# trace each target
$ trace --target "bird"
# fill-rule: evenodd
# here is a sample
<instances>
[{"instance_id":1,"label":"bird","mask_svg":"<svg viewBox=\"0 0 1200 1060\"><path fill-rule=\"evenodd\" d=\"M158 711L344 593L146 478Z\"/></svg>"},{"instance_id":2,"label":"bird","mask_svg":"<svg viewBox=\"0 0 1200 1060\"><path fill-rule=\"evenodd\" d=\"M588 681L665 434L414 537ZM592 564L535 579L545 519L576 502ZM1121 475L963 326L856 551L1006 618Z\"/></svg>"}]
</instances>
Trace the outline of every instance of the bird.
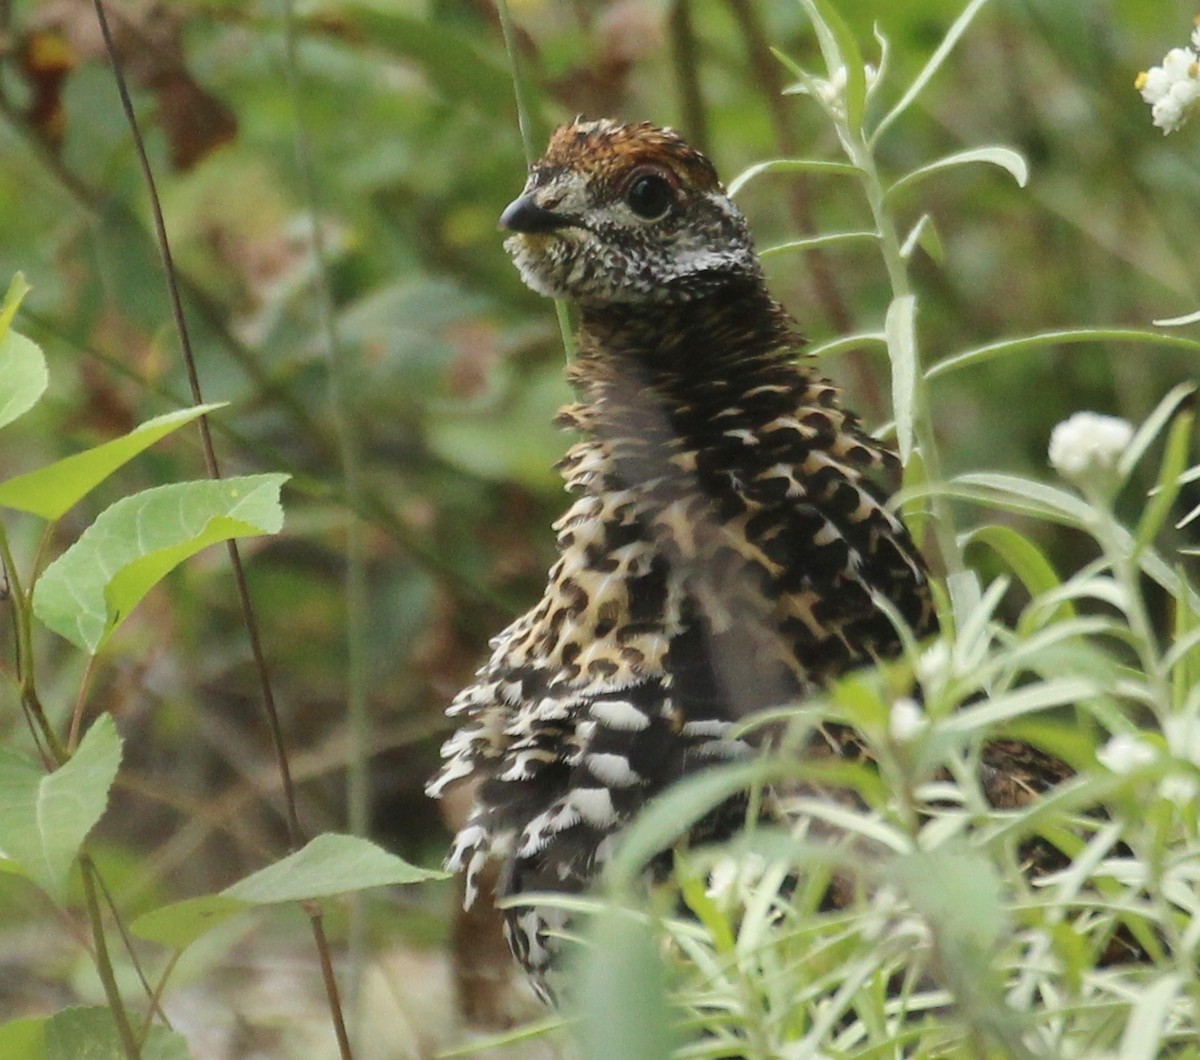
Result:
<instances>
[{"instance_id":1,"label":"bird","mask_svg":"<svg viewBox=\"0 0 1200 1060\"><path fill-rule=\"evenodd\" d=\"M585 892L603 869L623 830L642 807L679 780L718 763L746 759L758 752L737 726L756 711L802 701L851 669L900 654L899 623L920 639L937 628L927 565L879 483L900 466L896 452L867 432L808 355L797 323L770 294L747 220L724 188L711 161L670 127L580 117L556 129L522 190L499 217L506 248L526 286L546 297L569 301L577 319L577 353L567 371L578 398L559 412L557 425L580 436L558 465L572 502L555 524L557 553L541 600L490 641L491 655L447 710L458 726L442 748L443 765L426 790L435 799L456 785L472 785L470 809L453 841L446 867L465 876L465 904L477 902L481 877L496 878L496 897ZM511 904L503 912L508 945L537 992L552 1004L558 994L565 913L549 905ZM745 800L734 799L705 818L702 839L726 839L745 823Z\"/></svg>"}]
</instances>

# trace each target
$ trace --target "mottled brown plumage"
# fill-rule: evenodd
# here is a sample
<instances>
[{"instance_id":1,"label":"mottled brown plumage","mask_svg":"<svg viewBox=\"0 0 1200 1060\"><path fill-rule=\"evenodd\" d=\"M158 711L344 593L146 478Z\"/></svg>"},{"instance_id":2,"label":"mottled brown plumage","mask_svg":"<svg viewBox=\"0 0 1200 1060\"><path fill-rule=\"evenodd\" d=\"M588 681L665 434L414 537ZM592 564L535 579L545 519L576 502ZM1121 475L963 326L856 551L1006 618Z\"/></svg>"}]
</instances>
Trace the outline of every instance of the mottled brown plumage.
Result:
<instances>
[{"instance_id":1,"label":"mottled brown plumage","mask_svg":"<svg viewBox=\"0 0 1200 1060\"><path fill-rule=\"evenodd\" d=\"M888 510L870 476L896 465L896 458L839 405L838 392L802 358L795 324L768 294L743 216L723 191L711 164L668 129L582 121L560 128L501 223L513 232L506 245L527 284L544 294L571 299L579 308L579 355L570 372L580 400L562 411L559 423L584 435L560 465L574 503L556 524L559 553L541 602L494 639L492 657L449 709L462 726L444 747L446 764L429 791L469 778L479 785L470 817L457 836L449 864L467 873L469 903L482 865L501 861L500 893L583 890L594 877L620 828L647 800L696 768L752 753L731 731L734 722L757 709L796 701L849 668L898 653L899 636L878 602L886 599L918 636L933 629L925 567L903 525ZM550 908L512 908L506 922L513 951L544 992L562 919ZM728 834L745 815L737 800L706 823L707 835Z\"/></svg>"}]
</instances>

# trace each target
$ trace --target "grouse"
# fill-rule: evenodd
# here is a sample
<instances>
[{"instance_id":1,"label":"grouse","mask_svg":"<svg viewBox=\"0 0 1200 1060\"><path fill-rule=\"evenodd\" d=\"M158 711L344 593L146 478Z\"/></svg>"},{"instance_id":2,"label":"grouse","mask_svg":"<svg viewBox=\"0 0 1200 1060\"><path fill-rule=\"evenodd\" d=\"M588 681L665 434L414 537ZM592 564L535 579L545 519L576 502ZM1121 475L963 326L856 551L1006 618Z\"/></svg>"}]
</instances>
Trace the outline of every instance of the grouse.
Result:
<instances>
[{"instance_id":1,"label":"grouse","mask_svg":"<svg viewBox=\"0 0 1200 1060\"><path fill-rule=\"evenodd\" d=\"M898 653L897 614L919 636L934 629L926 567L906 530L869 478L899 462L839 404L839 391L800 356L802 340L793 321L768 292L745 218L724 190L710 161L667 127L579 119L556 130L518 198L504 210L499 224L512 233L505 244L526 284L540 294L573 302L578 314L578 355L568 371L580 399L559 414L558 424L582 435L559 466L574 502L556 524L558 554L541 601L492 640L492 656L448 709L462 724L443 747L444 765L427 789L434 798L458 781L474 783L473 809L454 841L447 866L466 875L466 903L475 901L483 866L498 861L498 895L583 891L601 869L621 828L649 799L697 769L754 753L733 727L750 712L799 700L852 667ZM542 996L549 997L563 915L544 906L513 906L505 914L509 946ZM738 826L739 811L708 825L717 838Z\"/></svg>"}]
</instances>

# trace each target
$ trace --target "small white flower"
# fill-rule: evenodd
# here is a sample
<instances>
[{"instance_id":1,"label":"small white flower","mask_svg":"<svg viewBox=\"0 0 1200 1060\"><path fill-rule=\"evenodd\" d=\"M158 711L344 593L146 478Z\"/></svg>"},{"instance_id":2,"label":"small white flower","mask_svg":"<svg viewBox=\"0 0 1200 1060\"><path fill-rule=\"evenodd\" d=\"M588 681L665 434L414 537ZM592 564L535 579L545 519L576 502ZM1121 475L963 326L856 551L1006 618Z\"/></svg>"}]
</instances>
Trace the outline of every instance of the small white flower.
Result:
<instances>
[{"instance_id":1,"label":"small white flower","mask_svg":"<svg viewBox=\"0 0 1200 1060\"><path fill-rule=\"evenodd\" d=\"M1125 732L1112 737L1105 746L1096 753L1098 761L1112 772L1119 775L1127 775L1153 762L1157 756L1154 748L1142 740Z\"/></svg>"},{"instance_id":2,"label":"small white flower","mask_svg":"<svg viewBox=\"0 0 1200 1060\"><path fill-rule=\"evenodd\" d=\"M1183 807L1190 805L1200 791L1200 787L1193 778L1176 773L1164 777L1159 786L1159 793L1162 798L1173 803L1178 806Z\"/></svg>"},{"instance_id":3,"label":"small white flower","mask_svg":"<svg viewBox=\"0 0 1200 1060\"><path fill-rule=\"evenodd\" d=\"M814 78L813 83L816 94L824 103L840 113L844 110L843 99L848 79L847 68L840 65L833 73L829 80ZM864 73L866 85L868 91L872 88L878 76L878 72L874 66L867 64L864 68Z\"/></svg>"},{"instance_id":4,"label":"small white flower","mask_svg":"<svg viewBox=\"0 0 1200 1060\"><path fill-rule=\"evenodd\" d=\"M762 879L768 867L766 859L761 855L750 853L723 857L713 865L708 874L707 895L718 904L729 905L746 901L751 891Z\"/></svg>"},{"instance_id":5,"label":"small white flower","mask_svg":"<svg viewBox=\"0 0 1200 1060\"><path fill-rule=\"evenodd\" d=\"M1200 718L1174 715L1165 719L1163 725L1163 733L1168 749L1176 757L1200 766Z\"/></svg>"},{"instance_id":6,"label":"small white flower","mask_svg":"<svg viewBox=\"0 0 1200 1060\"><path fill-rule=\"evenodd\" d=\"M1132 425L1123 419L1091 412L1078 412L1056 426L1052 432L1049 445L1049 462L1062 476L1077 483L1100 476L1107 476L1114 470L1121 455L1130 443L1134 433Z\"/></svg>"},{"instance_id":7,"label":"small white flower","mask_svg":"<svg viewBox=\"0 0 1200 1060\"><path fill-rule=\"evenodd\" d=\"M1196 51L1186 48L1173 48L1166 55L1160 65L1138 75L1135 84L1144 101L1152 107L1152 122L1166 134L1177 130L1188 120L1200 99L1200 61ZM1200 51L1200 26L1192 33L1192 44Z\"/></svg>"},{"instance_id":8,"label":"small white flower","mask_svg":"<svg viewBox=\"0 0 1200 1060\"><path fill-rule=\"evenodd\" d=\"M916 665L916 674L922 686L928 689L936 688L952 676L952 656L948 644L943 640L936 640L920 656Z\"/></svg>"},{"instance_id":9,"label":"small white flower","mask_svg":"<svg viewBox=\"0 0 1200 1060\"><path fill-rule=\"evenodd\" d=\"M924 713L919 705L912 698L903 698L894 703L891 710L889 724L889 732L893 740L898 743L907 743L916 737L925 727L927 723Z\"/></svg>"}]
</instances>

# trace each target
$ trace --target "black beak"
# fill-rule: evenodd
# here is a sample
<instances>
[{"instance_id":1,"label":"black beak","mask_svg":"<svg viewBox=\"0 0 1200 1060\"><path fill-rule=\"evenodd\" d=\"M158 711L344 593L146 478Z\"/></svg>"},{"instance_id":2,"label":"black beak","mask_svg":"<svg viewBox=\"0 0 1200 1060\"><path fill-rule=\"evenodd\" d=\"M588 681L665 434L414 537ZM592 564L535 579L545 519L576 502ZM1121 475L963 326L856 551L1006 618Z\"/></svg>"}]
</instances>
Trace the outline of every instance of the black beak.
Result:
<instances>
[{"instance_id":1,"label":"black beak","mask_svg":"<svg viewBox=\"0 0 1200 1060\"><path fill-rule=\"evenodd\" d=\"M537 205L530 196L522 195L508 205L500 216L499 227L520 233L544 233L566 226L571 223L564 217L547 210Z\"/></svg>"}]
</instances>

